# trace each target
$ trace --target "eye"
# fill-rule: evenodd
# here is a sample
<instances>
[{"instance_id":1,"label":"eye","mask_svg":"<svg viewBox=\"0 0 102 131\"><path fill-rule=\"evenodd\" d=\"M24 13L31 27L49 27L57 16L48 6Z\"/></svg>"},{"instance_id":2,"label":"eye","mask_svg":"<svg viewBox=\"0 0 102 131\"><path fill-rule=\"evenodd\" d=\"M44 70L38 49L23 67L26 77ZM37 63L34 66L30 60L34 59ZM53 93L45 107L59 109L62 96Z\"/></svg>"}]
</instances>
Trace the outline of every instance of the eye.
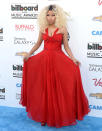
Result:
<instances>
[{"instance_id":1,"label":"eye","mask_svg":"<svg viewBox=\"0 0 102 131\"><path fill-rule=\"evenodd\" d=\"M49 16L49 14L46 15Z\"/></svg>"},{"instance_id":2,"label":"eye","mask_svg":"<svg viewBox=\"0 0 102 131\"><path fill-rule=\"evenodd\" d=\"M55 14L51 15L54 16L55 16Z\"/></svg>"}]
</instances>

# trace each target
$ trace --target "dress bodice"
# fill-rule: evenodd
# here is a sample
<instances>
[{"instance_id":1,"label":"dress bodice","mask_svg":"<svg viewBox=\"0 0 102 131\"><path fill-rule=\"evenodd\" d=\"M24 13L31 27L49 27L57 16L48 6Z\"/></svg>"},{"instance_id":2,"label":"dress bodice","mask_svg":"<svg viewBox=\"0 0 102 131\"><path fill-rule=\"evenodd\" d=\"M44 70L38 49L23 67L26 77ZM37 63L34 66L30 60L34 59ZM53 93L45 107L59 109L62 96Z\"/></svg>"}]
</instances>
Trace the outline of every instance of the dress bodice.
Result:
<instances>
[{"instance_id":1,"label":"dress bodice","mask_svg":"<svg viewBox=\"0 0 102 131\"><path fill-rule=\"evenodd\" d=\"M54 32L52 36L49 36L48 32L48 28L46 28L45 31L45 33L43 33L42 37L43 35L44 45L44 49L49 50L54 50L61 49L61 47L63 35L62 33L58 33L56 32L60 29L58 27Z\"/></svg>"}]
</instances>

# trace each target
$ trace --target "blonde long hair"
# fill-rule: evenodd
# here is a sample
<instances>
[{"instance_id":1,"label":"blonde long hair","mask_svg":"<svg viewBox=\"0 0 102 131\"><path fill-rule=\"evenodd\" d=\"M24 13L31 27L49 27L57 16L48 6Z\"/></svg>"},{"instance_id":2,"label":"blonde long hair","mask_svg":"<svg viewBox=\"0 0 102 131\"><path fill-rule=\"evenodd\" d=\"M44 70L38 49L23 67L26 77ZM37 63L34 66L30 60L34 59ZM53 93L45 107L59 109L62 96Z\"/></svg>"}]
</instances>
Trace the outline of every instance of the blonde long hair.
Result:
<instances>
[{"instance_id":1,"label":"blonde long hair","mask_svg":"<svg viewBox=\"0 0 102 131\"><path fill-rule=\"evenodd\" d=\"M55 4L51 5L53 4L46 6L42 9L38 15L38 17L37 22L40 29L40 30L44 31L46 27L47 29L48 25L48 22L47 24L46 16L50 6L53 5L51 6L55 7L51 10L54 11L56 17L55 26L59 28L63 27L63 26L67 27L67 23L68 19L67 16L70 16L69 13L65 12L63 9L63 8L58 5Z\"/></svg>"}]
</instances>

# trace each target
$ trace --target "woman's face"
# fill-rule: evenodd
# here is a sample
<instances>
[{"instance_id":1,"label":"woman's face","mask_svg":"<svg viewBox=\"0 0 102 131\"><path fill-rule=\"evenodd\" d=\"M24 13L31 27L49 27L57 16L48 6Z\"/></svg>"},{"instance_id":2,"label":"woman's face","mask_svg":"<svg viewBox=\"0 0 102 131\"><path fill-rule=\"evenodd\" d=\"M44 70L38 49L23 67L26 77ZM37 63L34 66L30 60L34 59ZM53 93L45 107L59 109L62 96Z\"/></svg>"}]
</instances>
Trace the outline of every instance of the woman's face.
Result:
<instances>
[{"instance_id":1,"label":"woman's face","mask_svg":"<svg viewBox=\"0 0 102 131\"><path fill-rule=\"evenodd\" d=\"M50 11L47 12L46 18L48 23L50 24L54 24L56 19L55 13L54 12L50 10Z\"/></svg>"}]
</instances>

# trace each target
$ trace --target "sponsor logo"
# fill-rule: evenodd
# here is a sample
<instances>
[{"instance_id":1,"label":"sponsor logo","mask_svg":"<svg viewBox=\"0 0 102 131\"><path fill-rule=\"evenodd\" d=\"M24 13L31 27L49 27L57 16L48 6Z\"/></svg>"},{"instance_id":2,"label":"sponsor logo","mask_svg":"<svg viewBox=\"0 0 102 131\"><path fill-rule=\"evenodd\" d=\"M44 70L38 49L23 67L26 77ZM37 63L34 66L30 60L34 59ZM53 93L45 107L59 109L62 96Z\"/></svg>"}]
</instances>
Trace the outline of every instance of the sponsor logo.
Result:
<instances>
[{"instance_id":1,"label":"sponsor logo","mask_svg":"<svg viewBox=\"0 0 102 131\"><path fill-rule=\"evenodd\" d=\"M102 22L102 15L98 16L92 18L93 21L97 21Z\"/></svg>"},{"instance_id":2,"label":"sponsor logo","mask_svg":"<svg viewBox=\"0 0 102 131\"><path fill-rule=\"evenodd\" d=\"M89 71L100 72L102 72L102 65L90 64L89 65Z\"/></svg>"},{"instance_id":3,"label":"sponsor logo","mask_svg":"<svg viewBox=\"0 0 102 131\"><path fill-rule=\"evenodd\" d=\"M88 50L102 50L102 45L93 43L91 44L92 43L88 43Z\"/></svg>"},{"instance_id":4,"label":"sponsor logo","mask_svg":"<svg viewBox=\"0 0 102 131\"><path fill-rule=\"evenodd\" d=\"M28 45L32 45L36 43L32 40L33 41L27 40L25 39L27 38L19 38L15 37L14 40L14 44L19 44Z\"/></svg>"},{"instance_id":5,"label":"sponsor logo","mask_svg":"<svg viewBox=\"0 0 102 131\"><path fill-rule=\"evenodd\" d=\"M5 95L3 94L5 94L5 90L4 86L0 85L1 89L0 87L0 99L5 99Z\"/></svg>"},{"instance_id":6,"label":"sponsor logo","mask_svg":"<svg viewBox=\"0 0 102 131\"><path fill-rule=\"evenodd\" d=\"M22 73L19 73L13 72L13 77L22 78Z\"/></svg>"},{"instance_id":7,"label":"sponsor logo","mask_svg":"<svg viewBox=\"0 0 102 131\"><path fill-rule=\"evenodd\" d=\"M18 31L34 31L34 25L23 25L25 24L17 25L16 23L15 28L15 30Z\"/></svg>"},{"instance_id":8,"label":"sponsor logo","mask_svg":"<svg viewBox=\"0 0 102 131\"><path fill-rule=\"evenodd\" d=\"M23 68L22 65L13 65L13 70L22 71Z\"/></svg>"},{"instance_id":9,"label":"sponsor logo","mask_svg":"<svg viewBox=\"0 0 102 131\"><path fill-rule=\"evenodd\" d=\"M18 52L17 51L16 56L24 56L28 53L26 52Z\"/></svg>"},{"instance_id":10,"label":"sponsor logo","mask_svg":"<svg viewBox=\"0 0 102 131\"><path fill-rule=\"evenodd\" d=\"M23 85L21 83L17 83L16 86L17 87L21 87Z\"/></svg>"},{"instance_id":11,"label":"sponsor logo","mask_svg":"<svg viewBox=\"0 0 102 131\"><path fill-rule=\"evenodd\" d=\"M13 70L13 77L22 78L22 74L23 66L21 65L14 65L12 66Z\"/></svg>"},{"instance_id":12,"label":"sponsor logo","mask_svg":"<svg viewBox=\"0 0 102 131\"><path fill-rule=\"evenodd\" d=\"M5 99L5 95L0 95L0 99Z\"/></svg>"},{"instance_id":13,"label":"sponsor logo","mask_svg":"<svg viewBox=\"0 0 102 131\"><path fill-rule=\"evenodd\" d=\"M102 35L102 31L92 31L92 35L97 35L101 36Z\"/></svg>"},{"instance_id":14,"label":"sponsor logo","mask_svg":"<svg viewBox=\"0 0 102 131\"><path fill-rule=\"evenodd\" d=\"M90 93L89 97L90 96L91 97L95 97L97 99L102 99L102 93Z\"/></svg>"},{"instance_id":15,"label":"sponsor logo","mask_svg":"<svg viewBox=\"0 0 102 131\"><path fill-rule=\"evenodd\" d=\"M94 80L94 84L95 86L99 86L102 87L102 78L101 78L98 80L97 78L95 78L91 80Z\"/></svg>"},{"instance_id":16,"label":"sponsor logo","mask_svg":"<svg viewBox=\"0 0 102 131\"><path fill-rule=\"evenodd\" d=\"M3 88L1 89L0 87L0 93L5 93L5 88Z\"/></svg>"},{"instance_id":17,"label":"sponsor logo","mask_svg":"<svg viewBox=\"0 0 102 131\"><path fill-rule=\"evenodd\" d=\"M87 51L88 49L87 53L87 57L90 58L102 58L102 42L97 42L99 43L95 42L89 42L87 46Z\"/></svg>"},{"instance_id":18,"label":"sponsor logo","mask_svg":"<svg viewBox=\"0 0 102 131\"><path fill-rule=\"evenodd\" d=\"M89 105L89 108L92 109L98 110L102 110L102 106L96 105Z\"/></svg>"},{"instance_id":19,"label":"sponsor logo","mask_svg":"<svg viewBox=\"0 0 102 131\"><path fill-rule=\"evenodd\" d=\"M23 3L25 4L19 4L21 3L17 4L18 3L14 4L11 4L11 18L14 19L37 19L38 15L38 4L37 3L27 4Z\"/></svg>"},{"instance_id":20,"label":"sponsor logo","mask_svg":"<svg viewBox=\"0 0 102 131\"><path fill-rule=\"evenodd\" d=\"M16 94L16 99L19 100L21 96L21 94L17 93Z\"/></svg>"}]
</instances>

